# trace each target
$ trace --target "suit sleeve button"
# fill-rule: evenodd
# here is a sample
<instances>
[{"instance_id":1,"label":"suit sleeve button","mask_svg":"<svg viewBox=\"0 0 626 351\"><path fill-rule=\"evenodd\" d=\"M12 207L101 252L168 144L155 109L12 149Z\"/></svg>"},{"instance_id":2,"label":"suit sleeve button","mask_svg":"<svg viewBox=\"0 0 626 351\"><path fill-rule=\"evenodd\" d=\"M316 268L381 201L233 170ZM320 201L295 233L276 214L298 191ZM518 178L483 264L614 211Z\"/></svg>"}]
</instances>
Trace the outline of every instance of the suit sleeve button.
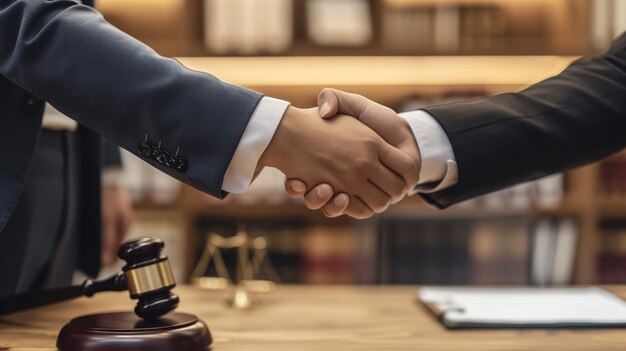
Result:
<instances>
[{"instance_id":1,"label":"suit sleeve button","mask_svg":"<svg viewBox=\"0 0 626 351\"><path fill-rule=\"evenodd\" d=\"M138 150L140 154L141 155L145 157L150 157L152 153L152 148L149 144L145 143L140 143L138 146Z\"/></svg>"},{"instance_id":2,"label":"suit sleeve button","mask_svg":"<svg viewBox=\"0 0 626 351\"><path fill-rule=\"evenodd\" d=\"M34 96L28 95L24 100L24 104L29 107L35 106L37 102L37 100Z\"/></svg>"},{"instance_id":3,"label":"suit sleeve button","mask_svg":"<svg viewBox=\"0 0 626 351\"><path fill-rule=\"evenodd\" d=\"M186 172L188 168L188 165L186 161L182 159L179 159L175 169L179 172L182 173Z\"/></svg>"}]
</instances>

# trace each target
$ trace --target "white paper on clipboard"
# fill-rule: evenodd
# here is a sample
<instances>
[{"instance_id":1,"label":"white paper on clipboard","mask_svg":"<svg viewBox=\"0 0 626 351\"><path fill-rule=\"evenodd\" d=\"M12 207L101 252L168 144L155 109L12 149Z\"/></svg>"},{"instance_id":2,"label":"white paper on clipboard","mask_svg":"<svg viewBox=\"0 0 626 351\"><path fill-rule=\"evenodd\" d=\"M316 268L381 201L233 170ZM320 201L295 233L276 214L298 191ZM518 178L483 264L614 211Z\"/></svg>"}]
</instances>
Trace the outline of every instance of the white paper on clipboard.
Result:
<instances>
[{"instance_id":1,"label":"white paper on clipboard","mask_svg":"<svg viewBox=\"0 0 626 351\"><path fill-rule=\"evenodd\" d=\"M600 288L595 287L583 288L456 288L424 287L418 291L418 299L436 313L443 324L449 328L532 327L626 327L626 303L614 295Z\"/></svg>"}]
</instances>

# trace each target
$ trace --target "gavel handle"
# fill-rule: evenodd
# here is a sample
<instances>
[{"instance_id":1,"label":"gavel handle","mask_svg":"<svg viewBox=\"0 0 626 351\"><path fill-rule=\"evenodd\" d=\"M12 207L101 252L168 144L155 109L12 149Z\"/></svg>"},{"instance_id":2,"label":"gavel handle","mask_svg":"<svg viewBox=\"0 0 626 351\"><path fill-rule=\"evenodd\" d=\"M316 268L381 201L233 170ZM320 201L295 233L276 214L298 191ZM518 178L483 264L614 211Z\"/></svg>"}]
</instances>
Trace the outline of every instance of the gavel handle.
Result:
<instances>
[{"instance_id":1,"label":"gavel handle","mask_svg":"<svg viewBox=\"0 0 626 351\"><path fill-rule=\"evenodd\" d=\"M16 295L4 298L0 298L0 315L4 315L37 307L55 303L83 296L92 296L96 293L104 291L122 291L126 290L126 282L123 274L121 272L103 281L93 281L90 279L86 280L82 285L48 290Z\"/></svg>"}]
</instances>

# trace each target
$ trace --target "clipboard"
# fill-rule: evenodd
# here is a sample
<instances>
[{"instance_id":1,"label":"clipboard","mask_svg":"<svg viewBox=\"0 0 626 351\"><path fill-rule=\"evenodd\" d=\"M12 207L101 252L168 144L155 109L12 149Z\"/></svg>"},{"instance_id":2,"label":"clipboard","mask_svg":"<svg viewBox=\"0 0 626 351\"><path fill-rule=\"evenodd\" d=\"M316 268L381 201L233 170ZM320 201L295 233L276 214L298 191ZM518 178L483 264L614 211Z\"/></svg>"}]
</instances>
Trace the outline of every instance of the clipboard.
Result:
<instances>
[{"instance_id":1,"label":"clipboard","mask_svg":"<svg viewBox=\"0 0 626 351\"><path fill-rule=\"evenodd\" d=\"M626 327L626 302L605 290L595 287L579 288L459 288L425 287L418 291L418 300L448 329L473 328L586 328L609 327Z\"/></svg>"}]
</instances>

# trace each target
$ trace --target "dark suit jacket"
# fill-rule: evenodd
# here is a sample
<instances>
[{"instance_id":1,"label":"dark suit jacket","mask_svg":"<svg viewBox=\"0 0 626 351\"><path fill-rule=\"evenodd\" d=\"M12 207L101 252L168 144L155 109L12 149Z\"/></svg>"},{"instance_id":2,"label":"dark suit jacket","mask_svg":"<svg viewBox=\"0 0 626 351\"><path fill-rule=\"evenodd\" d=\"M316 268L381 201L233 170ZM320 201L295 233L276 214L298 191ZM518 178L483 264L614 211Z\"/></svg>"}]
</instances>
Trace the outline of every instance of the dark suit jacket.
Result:
<instances>
[{"instance_id":1,"label":"dark suit jacket","mask_svg":"<svg viewBox=\"0 0 626 351\"><path fill-rule=\"evenodd\" d=\"M60 111L76 120L83 126L78 133L82 141L82 157L89 166L86 172L99 173L99 168L86 161L100 158L99 145L91 131L138 155L139 146L147 135L149 143L155 146L161 141L162 149L173 154L179 149L179 158L187 161L187 169L178 169L152 156L140 156L155 167L201 190L218 197L227 195L221 191L223 177L250 117L261 98L260 94L225 83L210 75L189 70L175 60L162 57L146 46L110 25L92 8L66 0L1 0L0 8L0 235L21 193L40 130L45 100ZM94 202L94 185L98 190L97 175L92 174L90 184L80 185L92 191L86 193L85 205ZM96 214L85 223L100 223Z\"/></svg>"},{"instance_id":2,"label":"dark suit jacket","mask_svg":"<svg viewBox=\"0 0 626 351\"><path fill-rule=\"evenodd\" d=\"M613 43L612 47L606 54L584 58L571 65L561 74L532 86L518 93L507 93L469 102L455 103L424 109L437 119L449 137L458 165L459 181L455 186L436 193L424 196L427 201L443 208L467 199L523 182L539 178L585 164L602 158L626 147L626 33Z\"/></svg>"}]
</instances>

